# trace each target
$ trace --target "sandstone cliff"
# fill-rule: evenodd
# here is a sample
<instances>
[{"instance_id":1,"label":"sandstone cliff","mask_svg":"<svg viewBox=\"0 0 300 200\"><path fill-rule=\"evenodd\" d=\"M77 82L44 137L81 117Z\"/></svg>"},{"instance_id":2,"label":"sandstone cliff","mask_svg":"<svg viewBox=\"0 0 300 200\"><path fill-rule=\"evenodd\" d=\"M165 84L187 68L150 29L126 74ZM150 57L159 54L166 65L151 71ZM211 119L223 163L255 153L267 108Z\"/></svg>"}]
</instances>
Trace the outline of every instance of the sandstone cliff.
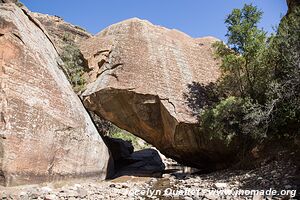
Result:
<instances>
[{"instance_id":1,"label":"sandstone cliff","mask_svg":"<svg viewBox=\"0 0 300 200\"><path fill-rule=\"evenodd\" d=\"M61 61L55 48L50 38L42 26L25 7L21 9L12 3L0 3L0 75L1 81L0 98L0 184L7 186L21 184L28 184L70 178L96 176L102 179L106 177L109 155L108 149L97 132L90 118L79 99L74 92L60 68Z\"/></svg>"},{"instance_id":2,"label":"sandstone cliff","mask_svg":"<svg viewBox=\"0 0 300 200\"><path fill-rule=\"evenodd\" d=\"M112 25L93 37L81 43L81 50L93 71L90 79L94 82L89 85L83 96L86 107L111 121L118 126L144 139L159 149L162 153L183 163L199 167L213 167L227 159L225 155L229 154L226 148L215 141L210 141L209 136L198 134L197 119L193 112L193 108L186 96L202 88L194 88L193 84L198 83L203 88L216 81L219 76L218 61L214 59L212 45L218 39L211 37L194 39L183 33L176 30L171 30L151 24L150 22L134 18Z\"/></svg>"},{"instance_id":3,"label":"sandstone cliff","mask_svg":"<svg viewBox=\"0 0 300 200\"><path fill-rule=\"evenodd\" d=\"M44 14L38 13L32 13L33 16L38 20L39 20L44 27L46 29L59 52L59 54L61 54L64 47L68 42L72 42L76 44L78 44L84 40L88 39L88 38L92 37L92 35L83 29L78 26L76 26L66 22L61 18L57 16L52 16Z\"/></svg>"}]
</instances>

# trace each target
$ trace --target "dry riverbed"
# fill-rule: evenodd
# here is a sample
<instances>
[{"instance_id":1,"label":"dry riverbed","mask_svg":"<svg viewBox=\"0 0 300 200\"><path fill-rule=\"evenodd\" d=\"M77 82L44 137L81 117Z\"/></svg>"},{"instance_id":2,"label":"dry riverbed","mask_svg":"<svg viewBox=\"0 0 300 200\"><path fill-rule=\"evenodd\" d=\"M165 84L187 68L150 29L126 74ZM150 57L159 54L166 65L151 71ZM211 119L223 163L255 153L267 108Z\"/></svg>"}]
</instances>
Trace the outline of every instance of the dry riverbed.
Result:
<instances>
[{"instance_id":1,"label":"dry riverbed","mask_svg":"<svg viewBox=\"0 0 300 200\"><path fill-rule=\"evenodd\" d=\"M273 160L261 167L253 170L227 170L206 174L197 175L195 174L181 172L165 173L162 178L123 176L109 181L85 180L75 181L66 183L62 182L52 183L40 185L22 186L10 188L0 187L0 197L3 199L47 199L49 200L62 199L90 199L94 200L103 199L114 199L118 200L133 199L181 199L185 200L200 199L264 199L262 192L267 193L268 198L277 199L295 199L299 197L295 197L297 188L299 191L299 174L297 174L297 167L292 160ZM247 197L243 195L237 196L232 196L227 192L245 192L250 190L259 190L260 194L250 195ZM282 192L287 195L271 195L275 192ZM223 194L224 190L228 194Z\"/></svg>"}]
</instances>

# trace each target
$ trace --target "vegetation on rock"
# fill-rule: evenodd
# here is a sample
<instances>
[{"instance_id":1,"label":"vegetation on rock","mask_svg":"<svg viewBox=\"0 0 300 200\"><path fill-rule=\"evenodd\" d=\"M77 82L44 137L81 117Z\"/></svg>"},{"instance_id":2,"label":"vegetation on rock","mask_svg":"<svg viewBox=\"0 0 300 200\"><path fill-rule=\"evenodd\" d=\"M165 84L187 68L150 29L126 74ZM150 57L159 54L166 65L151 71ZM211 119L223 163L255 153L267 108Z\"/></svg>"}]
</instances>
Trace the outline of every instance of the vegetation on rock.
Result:
<instances>
[{"instance_id":1,"label":"vegetation on rock","mask_svg":"<svg viewBox=\"0 0 300 200\"><path fill-rule=\"evenodd\" d=\"M64 67L65 73L69 81L72 85L75 92L78 93L84 90L87 82L84 77L84 73L88 71L87 62L84 58L79 48L75 43L70 37L67 33L64 37L65 44L63 47L62 52L60 56L64 63Z\"/></svg>"}]
</instances>

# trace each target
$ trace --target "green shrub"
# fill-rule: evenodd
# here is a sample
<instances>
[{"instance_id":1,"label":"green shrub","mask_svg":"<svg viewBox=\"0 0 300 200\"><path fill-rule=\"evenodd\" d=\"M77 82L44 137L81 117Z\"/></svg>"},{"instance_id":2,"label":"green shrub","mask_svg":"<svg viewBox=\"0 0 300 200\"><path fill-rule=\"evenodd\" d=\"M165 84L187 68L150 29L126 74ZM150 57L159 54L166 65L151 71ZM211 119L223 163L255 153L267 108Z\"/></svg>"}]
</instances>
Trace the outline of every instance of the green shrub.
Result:
<instances>
[{"instance_id":1,"label":"green shrub","mask_svg":"<svg viewBox=\"0 0 300 200\"><path fill-rule=\"evenodd\" d=\"M206 109L200 113L200 131L201 133L209 135L210 139L218 139L223 140L225 144L229 145L234 138L247 139L260 139L265 136L260 133L264 132L259 128L263 118L263 113L259 106L254 104L248 99L239 98L238 97L231 96L221 101L214 106Z\"/></svg>"},{"instance_id":2,"label":"green shrub","mask_svg":"<svg viewBox=\"0 0 300 200\"><path fill-rule=\"evenodd\" d=\"M82 76L85 74L87 67L87 63L78 47L72 42L69 41L71 40L66 39L66 43L63 48L62 50L61 57L64 63L64 68L67 74L66 75L69 81L72 85L75 92L80 92L84 90L85 89L86 81L84 77Z\"/></svg>"},{"instance_id":3,"label":"green shrub","mask_svg":"<svg viewBox=\"0 0 300 200\"><path fill-rule=\"evenodd\" d=\"M268 60L272 65L275 71L273 84L269 87L270 89L268 103L274 105L272 110L270 110L270 118L269 125L272 132L278 136L292 138L300 136L300 36L299 32L300 28L300 7L299 6L291 10L288 15L283 18L278 29L278 33L273 39L272 47L269 50Z\"/></svg>"}]
</instances>

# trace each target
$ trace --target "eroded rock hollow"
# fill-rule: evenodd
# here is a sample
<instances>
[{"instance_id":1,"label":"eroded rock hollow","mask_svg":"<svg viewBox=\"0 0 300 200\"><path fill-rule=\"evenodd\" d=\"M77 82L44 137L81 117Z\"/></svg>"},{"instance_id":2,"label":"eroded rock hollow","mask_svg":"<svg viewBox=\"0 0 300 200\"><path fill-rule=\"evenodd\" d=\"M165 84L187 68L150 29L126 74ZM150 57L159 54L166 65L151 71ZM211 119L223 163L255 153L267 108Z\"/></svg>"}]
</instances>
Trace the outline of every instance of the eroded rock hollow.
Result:
<instances>
[{"instance_id":1,"label":"eroded rock hollow","mask_svg":"<svg viewBox=\"0 0 300 200\"><path fill-rule=\"evenodd\" d=\"M83 93L84 103L88 109L97 113L122 128L142 138L156 147L164 154L182 163L198 167L215 167L220 163L230 160L226 157L229 153L225 147L216 141L211 141L208 135L199 135L197 118L189 101L196 89L194 86L200 85L204 87L215 82L219 78L218 61L214 57L212 45L218 39L210 37L194 39L183 33L176 30L172 30L151 24L150 22L134 18L110 26L95 36L81 43L81 49L91 68L90 79L92 83L88 85L87 90Z\"/></svg>"}]
</instances>

